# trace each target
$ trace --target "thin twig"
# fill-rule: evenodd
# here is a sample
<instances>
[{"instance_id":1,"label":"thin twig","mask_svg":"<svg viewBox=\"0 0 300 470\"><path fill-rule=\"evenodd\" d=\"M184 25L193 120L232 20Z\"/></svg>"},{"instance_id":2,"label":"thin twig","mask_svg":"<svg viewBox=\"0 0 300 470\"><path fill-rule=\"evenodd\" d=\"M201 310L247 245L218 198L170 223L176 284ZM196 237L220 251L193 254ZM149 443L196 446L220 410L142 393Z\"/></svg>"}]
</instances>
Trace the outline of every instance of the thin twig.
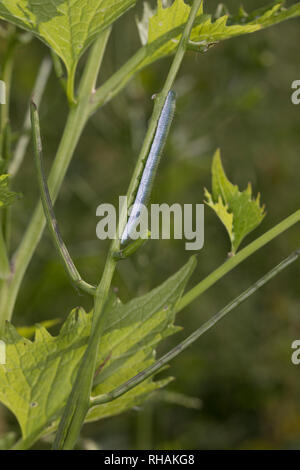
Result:
<instances>
[{"instance_id":1,"label":"thin twig","mask_svg":"<svg viewBox=\"0 0 300 470\"><path fill-rule=\"evenodd\" d=\"M300 254L300 249L298 249L280 263L246 290L217 313L193 333L167 353L152 365L109 393L101 395L95 397L91 397L91 407L112 401L130 390L151 376L156 373L170 361L190 346L206 332L211 329L214 325L222 319L229 313L247 299L259 289L287 267L298 259Z\"/></svg>"},{"instance_id":2,"label":"thin twig","mask_svg":"<svg viewBox=\"0 0 300 470\"><path fill-rule=\"evenodd\" d=\"M15 176L19 169L23 161L30 139L30 130L31 126L30 115L30 110L29 108L24 119L23 128L23 132L17 143L13 158L9 165L8 173ZM37 106L39 107L41 101L48 81L52 66L51 61L49 57L45 57L42 62L40 66L35 84L32 92L32 96Z\"/></svg>"},{"instance_id":3,"label":"thin twig","mask_svg":"<svg viewBox=\"0 0 300 470\"><path fill-rule=\"evenodd\" d=\"M42 153L42 145L40 131L39 118L37 108L35 103L31 100L30 108L32 128L34 152L39 186L44 212L51 235L55 246L67 273L75 286L92 295L95 295L96 288L85 282L80 275L76 267L62 238L55 215L53 206L43 166Z\"/></svg>"}]
</instances>

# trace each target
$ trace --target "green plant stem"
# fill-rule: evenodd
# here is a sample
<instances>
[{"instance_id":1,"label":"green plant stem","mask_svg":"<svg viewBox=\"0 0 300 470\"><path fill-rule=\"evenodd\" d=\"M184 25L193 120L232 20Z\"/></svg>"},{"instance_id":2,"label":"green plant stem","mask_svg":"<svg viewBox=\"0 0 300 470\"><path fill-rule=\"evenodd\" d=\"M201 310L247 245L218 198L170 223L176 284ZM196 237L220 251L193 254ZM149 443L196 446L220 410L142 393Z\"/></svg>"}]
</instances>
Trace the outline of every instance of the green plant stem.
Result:
<instances>
[{"instance_id":1,"label":"green plant stem","mask_svg":"<svg viewBox=\"0 0 300 470\"><path fill-rule=\"evenodd\" d=\"M12 27L10 33L8 37L8 42L5 54L2 65L1 80L5 81L6 91L6 97L5 104L0 105L0 121L1 137L7 124L9 117L9 109L10 97L11 83L14 61L14 53L17 42L15 31L15 27ZM1 149L2 147L2 137L1 139Z\"/></svg>"},{"instance_id":2,"label":"green plant stem","mask_svg":"<svg viewBox=\"0 0 300 470\"><path fill-rule=\"evenodd\" d=\"M10 265L8 257L6 244L5 241L3 234L3 230L0 223L0 280L6 279L9 277L10 273Z\"/></svg>"},{"instance_id":3,"label":"green plant stem","mask_svg":"<svg viewBox=\"0 0 300 470\"><path fill-rule=\"evenodd\" d=\"M77 441L80 431L89 408L89 404L97 358L99 341L106 323L105 305L117 261L114 258L114 254L119 248L119 240L115 239L112 243L107 259L102 278L97 289L94 308L92 330L87 349L80 365L74 385L63 414L56 437L53 448L56 449L72 449ZM184 56L188 39L195 19L198 11L202 3L202 0L194 0L192 7L174 58L162 91L155 100L154 109L142 148L135 167L129 187L127 195L128 208L133 201L153 138L161 111L168 93L175 79ZM121 212L118 232L123 230L127 219L127 208L123 208Z\"/></svg>"},{"instance_id":4,"label":"green plant stem","mask_svg":"<svg viewBox=\"0 0 300 470\"><path fill-rule=\"evenodd\" d=\"M0 287L0 320L4 315L3 308L5 308L5 314L6 318L10 319L18 292L25 272L39 240L44 226L41 222L41 211L36 211L34 216L23 240L21 249L18 252L19 268L10 286L10 291L8 294L6 285ZM115 96L128 82L135 74L138 66L147 55L147 48L143 47L138 50L136 54L131 58L109 79L95 92L94 89L90 98L88 114L89 116ZM82 117L77 107L77 112L70 112L64 135L58 150L57 157L53 171L54 176L52 180L57 180L60 187L61 183L60 178L55 175L59 173L59 167L64 169L67 168L77 142L84 126L82 122L86 122L88 118L82 114ZM74 122L78 127L76 132L71 128ZM60 157L60 164L58 164L58 157ZM84 109L83 105L80 109Z\"/></svg>"},{"instance_id":5,"label":"green plant stem","mask_svg":"<svg viewBox=\"0 0 300 470\"><path fill-rule=\"evenodd\" d=\"M151 366L120 386L113 390L109 393L96 396L91 398L89 408L112 401L124 394L163 368L168 362L174 358L184 350L190 346L201 336L234 309L237 307L251 295L286 268L299 258L300 250L297 250L288 257L245 291L232 301L203 325L182 342L170 351ZM12 448L15 450L26 449L33 445L41 435L50 433L55 429L48 429L37 435L31 436L25 440L21 439L14 444Z\"/></svg>"},{"instance_id":6,"label":"green plant stem","mask_svg":"<svg viewBox=\"0 0 300 470\"><path fill-rule=\"evenodd\" d=\"M25 155L30 139L30 113L28 109L24 121L22 134L18 140L13 156L10 162L8 162L8 173L13 177L17 174ZM52 68L51 60L47 57L43 59L38 72L36 81L33 90L32 95L35 99L35 103L39 106ZM8 254L9 252L12 213L13 209L12 207L6 207L3 216L3 220L5 239Z\"/></svg>"},{"instance_id":7,"label":"green plant stem","mask_svg":"<svg viewBox=\"0 0 300 470\"><path fill-rule=\"evenodd\" d=\"M187 22L180 40L177 52L173 61L166 81L164 87L162 91L162 95L164 99L165 99L168 92L172 87L182 61L186 51L193 25L200 7L202 6L203 0L199 0L193 2L189 16Z\"/></svg>"},{"instance_id":8,"label":"green plant stem","mask_svg":"<svg viewBox=\"0 0 300 470\"><path fill-rule=\"evenodd\" d=\"M82 78L79 90L77 106L71 107L65 128L56 156L50 175L48 182L52 200L55 201L82 131L89 117L90 97L94 90L99 70L110 32L110 28L101 33L99 37L92 46ZM12 281L3 283L0 293L0 326L6 319L10 320L18 291L28 265L39 241L42 235L45 225L45 219L41 203L39 203L17 251L13 257L14 273Z\"/></svg>"},{"instance_id":9,"label":"green plant stem","mask_svg":"<svg viewBox=\"0 0 300 470\"><path fill-rule=\"evenodd\" d=\"M90 110L90 114L92 114L98 110L101 107L107 103L117 95L126 85L130 80L136 73L139 65L147 56L147 47L142 47L126 62L108 79L97 89L91 98Z\"/></svg>"},{"instance_id":10,"label":"green plant stem","mask_svg":"<svg viewBox=\"0 0 300 470\"><path fill-rule=\"evenodd\" d=\"M55 430L56 422L54 422L47 428L43 430L38 433L32 434L28 437L24 438L25 439L21 438L14 443L10 449L11 450L26 450L33 446L34 443L38 440L44 437L51 435Z\"/></svg>"},{"instance_id":11,"label":"green plant stem","mask_svg":"<svg viewBox=\"0 0 300 470\"><path fill-rule=\"evenodd\" d=\"M148 128L132 177L127 195L128 208L132 204L138 187L149 151L157 126L158 121L168 93L172 87L183 59L186 49L187 42L193 26L193 24L203 0L195 0L192 5L189 16L180 40L178 46L177 50L169 71L162 91L156 96L155 101L154 108ZM121 231L124 229L126 221L127 214L121 214L120 221Z\"/></svg>"},{"instance_id":12,"label":"green plant stem","mask_svg":"<svg viewBox=\"0 0 300 470\"><path fill-rule=\"evenodd\" d=\"M30 108L31 112L31 117L33 140L34 153L38 179L42 203L49 230L56 249L61 259L66 271L74 285L85 292L91 295L95 295L97 289L83 280L76 267L62 238L55 215L47 182L43 166L42 149L42 144L40 130L39 118L37 108L35 103L31 102Z\"/></svg>"},{"instance_id":13,"label":"green plant stem","mask_svg":"<svg viewBox=\"0 0 300 470\"><path fill-rule=\"evenodd\" d=\"M58 192L78 141L82 131L90 115L113 98L128 82L136 72L137 65L141 63L147 54L147 48L142 46L133 57L94 93L94 87L89 98L89 103L83 103L79 96L77 106L71 109L68 118L63 136L56 157L50 176L49 183L53 201L55 201ZM0 287L0 323L4 316L7 319L11 319L12 314L18 292L28 265L39 241L45 224L42 214L41 206L38 206L34 214L15 257L15 274L9 286L6 284ZM157 122L163 103L163 99L155 101L157 106L153 118L153 124L148 135L148 139L143 150L143 156L140 160L145 159L155 131L155 123ZM136 168L136 172L134 176L138 176L143 166ZM53 189L50 185L53 180ZM99 48L99 54L101 51L101 44Z\"/></svg>"},{"instance_id":14,"label":"green plant stem","mask_svg":"<svg viewBox=\"0 0 300 470\"><path fill-rule=\"evenodd\" d=\"M66 93L69 103L70 106L75 106L77 103L77 101L74 95L75 76L76 72L76 66L73 66L69 71L68 69L68 74L66 86Z\"/></svg>"},{"instance_id":15,"label":"green plant stem","mask_svg":"<svg viewBox=\"0 0 300 470\"><path fill-rule=\"evenodd\" d=\"M300 249L298 249L285 259L278 265L261 278L236 298L232 301L194 332L162 357L152 365L109 393L97 396L91 398L91 407L109 402L121 396L151 376L156 373L170 361L190 346L206 332L229 313L247 299L254 293L291 264L299 258L300 253Z\"/></svg>"},{"instance_id":16,"label":"green plant stem","mask_svg":"<svg viewBox=\"0 0 300 470\"><path fill-rule=\"evenodd\" d=\"M3 236L5 241L8 259L9 257L10 243L11 235L11 205L2 208L2 214L1 218L2 220L2 224ZM11 129L10 122L8 121L4 131L3 152L2 156L4 161L3 163L4 173L7 173L7 167L9 160L11 156L11 143L12 145L11 136Z\"/></svg>"},{"instance_id":17,"label":"green plant stem","mask_svg":"<svg viewBox=\"0 0 300 470\"><path fill-rule=\"evenodd\" d=\"M92 330L87 347L77 373L76 379L64 410L53 445L53 449L69 450L74 448L87 413L89 409L89 404L93 381L96 368L96 363L98 351L99 338L106 323L106 316L110 313L108 309L105 311L105 305L116 263L110 253L109 255L102 278L97 290L95 301Z\"/></svg>"},{"instance_id":18,"label":"green plant stem","mask_svg":"<svg viewBox=\"0 0 300 470\"><path fill-rule=\"evenodd\" d=\"M5 103L0 105L0 157L4 159L4 149L5 135L7 128L9 125L9 115L10 97L11 83L14 61L14 53L17 42L15 32L15 27L11 27L8 37L8 42L3 61L0 79L4 81L5 85ZM10 266L6 236L9 232L8 223L9 219L6 207L0 210L0 288L8 282L7 280L10 275ZM1 321L0 322L0 333L1 331ZM1 313L0 318L1 319Z\"/></svg>"},{"instance_id":19,"label":"green plant stem","mask_svg":"<svg viewBox=\"0 0 300 470\"><path fill-rule=\"evenodd\" d=\"M91 107L91 115L99 108L116 96L120 91L136 73L140 65L144 60L149 52L147 46L143 46L109 79L96 91L92 98ZM204 0L195 1L197 2L193 2L188 20L181 36L180 42L170 69L168 76L161 94L161 102L165 100L167 93L172 87L186 50L189 46L189 39L193 24L195 20L200 7Z\"/></svg>"}]
</instances>

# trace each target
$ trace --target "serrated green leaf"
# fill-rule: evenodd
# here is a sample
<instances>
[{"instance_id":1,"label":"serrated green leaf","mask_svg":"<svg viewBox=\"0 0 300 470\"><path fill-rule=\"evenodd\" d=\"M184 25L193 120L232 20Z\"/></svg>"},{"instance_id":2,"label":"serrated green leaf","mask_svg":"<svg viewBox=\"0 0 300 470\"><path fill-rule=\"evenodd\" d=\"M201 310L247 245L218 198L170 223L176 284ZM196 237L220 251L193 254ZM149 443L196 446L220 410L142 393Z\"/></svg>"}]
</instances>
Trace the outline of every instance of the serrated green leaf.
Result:
<instances>
[{"instance_id":1,"label":"serrated green leaf","mask_svg":"<svg viewBox=\"0 0 300 470\"><path fill-rule=\"evenodd\" d=\"M202 5L199 11L190 36L190 40L194 43L194 48L200 52L206 51L209 46L218 42L237 36L251 33L300 15L300 2L289 8L285 9L282 1L266 8L254 11L251 15L242 10L244 15L232 16L225 14L215 19L210 15L204 14ZM145 49L144 57L139 65L139 69L163 57L175 52L190 11L190 6L185 3L184 0L176 0L164 8L162 0L158 0L157 5L157 10L154 12L147 6L144 11L142 19L137 21L141 41Z\"/></svg>"},{"instance_id":2,"label":"serrated green leaf","mask_svg":"<svg viewBox=\"0 0 300 470\"><path fill-rule=\"evenodd\" d=\"M44 0L40 1L32 0L10 0L9 2L5 1L0 1L0 18L5 20L33 33L37 37L47 44L64 62L68 72L70 96L72 94L73 85L76 67L79 59L82 54L100 32L117 20L124 13L135 4L136 0ZM72 96L68 97L72 100Z\"/></svg>"},{"instance_id":3,"label":"serrated green leaf","mask_svg":"<svg viewBox=\"0 0 300 470\"><path fill-rule=\"evenodd\" d=\"M42 326L37 330L35 339L33 342L20 336L12 325L7 323L3 339L6 345L6 365L0 365L0 401L14 413L18 420L24 438L38 436L60 410L63 402L73 380L74 371L81 358L86 346L86 341L90 325L89 318L81 308L70 315L67 321L63 326L58 337L52 337Z\"/></svg>"},{"instance_id":4,"label":"serrated green leaf","mask_svg":"<svg viewBox=\"0 0 300 470\"><path fill-rule=\"evenodd\" d=\"M257 9L249 13L242 7L239 11L239 15L236 17L232 17L231 21L236 22L246 22L246 24L261 24L263 28L268 27L286 20L299 16L300 2L296 3L288 8L284 8L285 1L279 2L274 2L270 5Z\"/></svg>"},{"instance_id":5,"label":"serrated green leaf","mask_svg":"<svg viewBox=\"0 0 300 470\"><path fill-rule=\"evenodd\" d=\"M32 443L49 425L53 431L63 407L72 388L78 366L86 347L91 325L91 314L86 314L81 308L71 313L57 337L52 337L43 326L37 330L35 338L32 342L20 336L11 324L7 324L3 339L6 344L6 365L0 365L0 401L15 414L21 427L23 438L27 443ZM155 361L155 347L160 340L178 330L174 325L174 307L182 295L185 286L194 269L196 261L193 256L188 263L160 286L148 293L125 304L116 299L108 303L110 309L109 322L100 343L93 395L105 393L122 384ZM87 419L91 421L117 414L139 404L151 392L165 385L170 379L154 382L148 379L131 391L112 402L91 408Z\"/></svg>"},{"instance_id":6,"label":"serrated green leaf","mask_svg":"<svg viewBox=\"0 0 300 470\"><path fill-rule=\"evenodd\" d=\"M252 199L252 190L250 182L244 191L240 192L238 186L232 184L228 179L224 171L221 160L220 152L218 149L214 156L212 166L212 195L205 189L206 204L214 210L224 225L228 233L231 243L231 251L234 255L243 239L261 223L265 215L264 206L260 206L260 197L259 193L256 199Z\"/></svg>"},{"instance_id":7,"label":"serrated green leaf","mask_svg":"<svg viewBox=\"0 0 300 470\"><path fill-rule=\"evenodd\" d=\"M9 175L7 174L4 174L0 175L0 208L2 207L6 207L14 203L16 199L20 197L20 195L19 194L14 192L9 189Z\"/></svg>"}]
</instances>

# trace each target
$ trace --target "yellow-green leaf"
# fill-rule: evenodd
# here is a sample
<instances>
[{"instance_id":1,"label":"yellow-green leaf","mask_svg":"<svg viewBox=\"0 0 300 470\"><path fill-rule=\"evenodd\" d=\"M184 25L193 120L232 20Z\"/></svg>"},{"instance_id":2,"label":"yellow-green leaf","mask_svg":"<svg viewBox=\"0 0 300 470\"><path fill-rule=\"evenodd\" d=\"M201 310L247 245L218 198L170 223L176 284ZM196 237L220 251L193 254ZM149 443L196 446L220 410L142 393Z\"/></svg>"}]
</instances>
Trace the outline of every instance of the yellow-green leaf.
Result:
<instances>
[{"instance_id":1,"label":"yellow-green leaf","mask_svg":"<svg viewBox=\"0 0 300 470\"><path fill-rule=\"evenodd\" d=\"M283 21L300 15L300 3L297 3L289 8L284 8L283 2L279 2L263 9L257 10L249 14L241 9L239 15L233 16L226 14L216 18L203 12L203 3L200 8L191 33L190 38L193 49L203 52L207 50L211 45L230 38L254 32ZM156 12L147 6L145 7L143 17L137 21L141 42L146 50L142 61L139 65L139 69L151 63L156 60L175 52L190 11L190 6L185 3L184 0L174 0L174 2L165 2L158 0Z\"/></svg>"},{"instance_id":2,"label":"yellow-green leaf","mask_svg":"<svg viewBox=\"0 0 300 470\"><path fill-rule=\"evenodd\" d=\"M240 193L238 186L232 184L228 179L224 171L221 160L220 152L218 149L213 157L212 170L212 194L205 189L206 204L213 209L224 225L230 238L232 255L236 252L243 239L261 223L265 215L264 206L260 206L260 194L253 200L251 184L249 183L247 188Z\"/></svg>"}]
</instances>

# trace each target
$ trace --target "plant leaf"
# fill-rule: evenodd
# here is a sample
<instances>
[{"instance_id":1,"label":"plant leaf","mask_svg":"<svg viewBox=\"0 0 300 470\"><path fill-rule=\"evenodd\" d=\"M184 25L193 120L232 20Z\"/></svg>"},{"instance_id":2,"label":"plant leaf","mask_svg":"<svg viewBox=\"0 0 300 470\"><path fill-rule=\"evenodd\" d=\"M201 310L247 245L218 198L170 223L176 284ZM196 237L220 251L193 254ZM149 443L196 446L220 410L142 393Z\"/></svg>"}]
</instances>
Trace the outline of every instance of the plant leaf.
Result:
<instances>
[{"instance_id":1,"label":"plant leaf","mask_svg":"<svg viewBox=\"0 0 300 470\"><path fill-rule=\"evenodd\" d=\"M1 175L0 176L0 208L2 207L6 207L14 203L16 199L20 198L20 194L14 192L9 189L9 175L7 174L3 174Z\"/></svg>"},{"instance_id":2,"label":"plant leaf","mask_svg":"<svg viewBox=\"0 0 300 470\"><path fill-rule=\"evenodd\" d=\"M164 338L178 331L178 327L174 326L175 315L174 307L182 295L186 284L196 266L196 257L191 257L188 263L160 286L143 296L139 297L124 305L119 302L111 312L110 321L101 341L100 354L100 365L110 355L110 359L106 366L95 379L95 387L93 391L93 396L105 393L115 388L152 364L155 360L155 346ZM141 402L148 390L163 386L165 382L153 382L151 378L112 402L95 407L90 411L89 420L112 415L118 413L122 410L137 404L137 398Z\"/></svg>"},{"instance_id":3,"label":"plant leaf","mask_svg":"<svg viewBox=\"0 0 300 470\"><path fill-rule=\"evenodd\" d=\"M72 312L63 326L58 337L52 337L45 328L41 327L36 331L34 342L20 336L11 324L7 322L3 340L6 345L6 365L0 365L0 401L10 409L16 416L20 425L23 437L36 436L48 425L50 420L58 413L65 398L65 393L69 392L75 370L85 349L89 326L88 317L81 308Z\"/></svg>"},{"instance_id":4,"label":"plant leaf","mask_svg":"<svg viewBox=\"0 0 300 470\"><path fill-rule=\"evenodd\" d=\"M259 193L256 199L252 199L252 190L250 182L244 191L240 192L238 186L232 184L228 179L224 171L221 160L220 152L218 149L213 157L212 170L212 195L205 189L206 202L216 213L224 225L228 233L231 243L231 253L235 254L239 246L244 238L261 223L265 215L264 206L260 206L260 197Z\"/></svg>"},{"instance_id":5,"label":"plant leaf","mask_svg":"<svg viewBox=\"0 0 300 470\"><path fill-rule=\"evenodd\" d=\"M199 52L207 51L209 46L221 41L237 36L251 33L300 15L300 3L297 3L289 8L284 8L283 2L279 2L263 9L257 10L249 14L241 9L240 14L234 17L227 14L221 16L216 19L209 15L203 13L203 5L200 8L189 39L195 44L194 50L198 48ZM190 6L185 3L184 0L176 0L171 4L168 3L164 8L162 0L157 0L157 9L155 12L147 6L144 11L143 17L137 21L140 37L142 44L146 50L143 59L139 65L139 69L163 57L175 52L190 11Z\"/></svg>"},{"instance_id":6,"label":"plant leaf","mask_svg":"<svg viewBox=\"0 0 300 470\"><path fill-rule=\"evenodd\" d=\"M57 337L52 337L43 326L37 330L35 338L32 342L20 336L12 325L8 323L3 339L6 344L6 365L0 365L0 401L14 413L20 424L24 441L31 444L48 428L54 430L63 407L72 388L78 366L86 347L91 325L91 315L78 308L70 314ZM160 340L178 330L174 325L174 306L180 298L186 284L194 269L196 262L193 256L186 265L160 286L143 296L137 298L126 304L122 304L119 300L113 299L108 303L110 310L109 322L100 343L98 363L95 377L94 396L112 390L151 364L155 361L155 347ZM117 414L139 404L152 391L165 385L170 379L154 382L148 379L134 389L110 403L91 408L87 420L94 420Z\"/></svg>"},{"instance_id":7,"label":"plant leaf","mask_svg":"<svg viewBox=\"0 0 300 470\"><path fill-rule=\"evenodd\" d=\"M32 0L11 0L7 2L0 1L0 18L5 20L33 33L37 37L47 44L64 62L68 72L68 76L69 84L68 89L73 89L73 85L76 68L79 59L82 54L100 32L106 28L114 22L131 7L135 4L136 0L59 0L44 0L40 1ZM72 95L68 97L72 100Z\"/></svg>"}]
</instances>

